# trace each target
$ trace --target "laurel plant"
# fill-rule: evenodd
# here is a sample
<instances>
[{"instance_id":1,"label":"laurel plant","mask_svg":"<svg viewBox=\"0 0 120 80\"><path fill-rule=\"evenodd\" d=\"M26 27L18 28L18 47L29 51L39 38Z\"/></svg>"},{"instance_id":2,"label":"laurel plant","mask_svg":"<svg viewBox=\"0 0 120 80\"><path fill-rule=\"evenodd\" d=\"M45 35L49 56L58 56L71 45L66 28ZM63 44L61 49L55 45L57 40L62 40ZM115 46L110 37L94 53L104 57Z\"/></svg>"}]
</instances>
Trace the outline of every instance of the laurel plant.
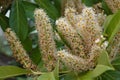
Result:
<instances>
[{"instance_id":1,"label":"laurel plant","mask_svg":"<svg viewBox=\"0 0 120 80\"><path fill-rule=\"evenodd\" d=\"M92 1L86 0L35 0L34 2L30 1L22 0L13 0L9 6L11 7L10 13L10 17L5 17L4 14L0 13L0 24L4 32L6 40L7 40L10 47L12 51L12 57L14 57L16 61L20 63L20 66L0 66L0 79L4 79L9 78L14 76L27 75L25 80L31 78L34 80L119 80L120 70L120 42L120 1L118 0L97 0L99 1L93 0ZM7 23L9 18L9 24ZM7 7L6 10L10 7Z\"/></svg>"}]
</instances>

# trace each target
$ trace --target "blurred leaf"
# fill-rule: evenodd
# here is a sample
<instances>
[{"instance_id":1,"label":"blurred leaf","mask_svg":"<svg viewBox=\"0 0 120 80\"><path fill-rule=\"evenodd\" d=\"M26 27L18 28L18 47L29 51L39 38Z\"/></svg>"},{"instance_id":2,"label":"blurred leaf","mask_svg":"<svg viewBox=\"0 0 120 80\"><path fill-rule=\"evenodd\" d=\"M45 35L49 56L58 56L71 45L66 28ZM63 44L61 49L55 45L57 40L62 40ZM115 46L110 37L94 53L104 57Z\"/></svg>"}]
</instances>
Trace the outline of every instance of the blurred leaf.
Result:
<instances>
[{"instance_id":1,"label":"blurred leaf","mask_svg":"<svg viewBox=\"0 0 120 80\"><path fill-rule=\"evenodd\" d=\"M32 41L28 36L23 42L22 40L22 44L25 50L28 52L32 50Z\"/></svg>"},{"instance_id":2,"label":"blurred leaf","mask_svg":"<svg viewBox=\"0 0 120 80\"><path fill-rule=\"evenodd\" d=\"M112 64L115 68L116 69L120 71L120 56L118 57L116 57L112 62Z\"/></svg>"},{"instance_id":3,"label":"blurred leaf","mask_svg":"<svg viewBox=\"0 0 120 80\"><path fill-rule=\"evenodd\" d=\"M97 3L101 1L102 0L83 0L83 3L87 6L92 6Z\"/></svg>"},{"instance_id":4,"label":"blurred leaf","mask_svg":"<svg viewBox=\"0 0 120 80\"><path fill-rule=\"evenodd\" d=\"M33 19L34 19L34 11L37 7L38 9L38 5L35 4L27 1L23 1L23 6L25 10L26 14L27 17Z\"/></svg>"},{"instance_id":5,"label":"blurred leaf","mask_svg":"<svg viewBox=\"0 0 120 80\"><path fill-rule=\"evenodd\" d=\"M111 67L112 67L111 63L110 62L108 53L106 51L102 51L102 52L99 58L98 59L98 64L101 65L105 65Z\"/></svg>"},{"instance_id":6,"label":"blurred leaf","mask_svg":"<svg viewBox=\"0 0 120 80\"><path fill-rule=\"evenodd\" d=\"M81 77L79 78L82 80L90 80L91 78L91 80L99 76L106 71L110 70L114 70L114 69L108 66L102 65L97 65L95 69L93 71L89 71L88 73Z\"/></svg>"},{"instance_id":7,"label":"blurred leaf","mask_svg":"<svg viewBox=\"0 0 120 80\"><path fill-rule=\"evenodd\" d=\"M37 80L56 80L54 76L54 73L53 72L50 72L46 73L38 77Z\"/></svg>"},{"instance_id":8,"label":"blurred leaf","mask_svg":"<svg viewBox=\"0 0 120 80\"><path fill-rule=\"evenodd\" d=\"M61 1L63 0L53 0L54 2L55 7L56 7L60 14L61 12Z\"/></svg>"},{"instance_id":9,"label":"blurred leaf","mask_svg":"<svg viewBox=\"0 0 120 80\"><path fill-rule=\"evenodd\" d=\"M70 73L64 75L62 79L63 80L77 80L78 76L77 75L76 76L74 72L70 72Z\"/></svg>"},{"instance_id":10,"label":"blurred leaf","mask_svg":"<svg viewBox=\"0 0 120 80\"><path fill-rule=\"evenodd\" d=\"M38 64L40 62L41 58L41 54L39 48L40 47L37 47L33 49L32 50L30 53L30 57L35 64Z\"/></svg>"},{"instance_id":11,"label":"blurred leaf","mask_svg":"<svg viewBox=\"0 0 120 80\"><path fill-rule=\"evenodd\" d=\"M109 24L113 17L113 15L109 15L109 17L108 15L103 25L104 26L104 30L105 32ZM103 34L106 35L108 34Z\"/></svg>"},{"instance_id":12,"label":"blurred leaf","mask_svg":"<svg viewBox=\"0 0 120 80\"><path fill-rule=\"evenodd\" d=\"M9 23L11 28L15 31L18 36L19 36L20 40L24 41L26 38L28 33L28 29L27 18L24 10L23 5L21 1L22 0L14 0L14 1L11 8L10 17Z\"/></svg>"},{"instance_id":13,"label":"blurred leaf","mask_svg":"<svg viewBox=\"0 0 120 80\"><path fill-rule=\"evenodd\" d=\"M62 33L61 34L61 30L60 32L58 28L57 27L57 32L59 35L63 43L65 43L66 46L70 48L68 49L72 49L72 48L68 42L67 43L67 39L66 41ZM61 45L60 44L60 46L61 46ZM59 49L59 46L58 47Z\"/></svg>"},{"instance_id":14,"label":"blurred leaf","mask_svg":"<svg viewBox=\"0 0 120 80\"><path fill-rule=\"evenodd\" d=\"M98 64L94 70L93 71L89 71L84 75L80 77L82 80L90 80L91 78L91 80L99 76L103 73L109 70L114 70L114 69L111 64L109 60L109 57L106 51L102 51L102 52L99 58L98 59Z\"/></svg>"},{"instance_id":15,"label":"blurred leaf","mask_svg":"<svg viewBox=\"0 0 120 80\"><path fill-rule=\"evenodd\" d=\"M25 69L20 68L15 66L0 66L0 79L8 78L11 77L21 75L27 74L32 72Z\"/></svg>"},{"instance_id":16,"label":"blurred leaf","mask_svg":"<svg viewBox=\"0 0 120 80\"><path fill-rule=\"evenodd\" d=\"M64 47L64 43L60 40L55 39L56 45L56 46L58 50L63 48Z\"/></svg>"},{"instance_id":17,"label":"blurred leaf","mask_svg":"<svg viewBox=\"0 0 120 80\"><path fill-rule=\"evenodd\" d=\"M0 13L0 25L2 28L4 32L6 28L9 27L9 21L7 17Z\"/></svg>"},{"instance_id":18,"label":"blurred leaf","mask_svg":"<svg viewBox=\"0 0 120 80\"><path fill-rule=\"evenodd\" d=\"M105 72L105 73L101 75L102 79L103 80L120 80L120 72L118 71L109 71Z\"/></svg>"},{"instance_id":19,"label":"blurred leaf","mask_svg":"<svg viewBox=\"0 0 120 80\"><path fill-rule=\"evenodd\" d=\"M115 34L120 30L120 11L119 11L113 15L112 19L109 19L111 20L107 22L109 22L108 25L103 26L106 27L104 31L104 34L107 34L108 40L110 42L112 42L113 39Z\"/></svg>"},{"instance_id":20,"label":"blurred leaf","mask_svg":"<svg viewBox=\"0 0 120 80\"><path fill-rule=\"evenodd\" d=\"M55 69L51 72L48 72L38 77L37 80L59 80L59 62L58 62Z\"/></svg>"},{"instance_id":21,"label":"blurred leaf","mask_svg":"<svg viewBox=\"0 0 120 80\"><path fill-rule=\"evenodd\" d=\"M53 18L51 19L56 20L60 15L60 14L53 4L52 4L50 0L35 0L40 7L46 10L46 11L50 18Z\"/></svg>"},{"instance_id":22,"label":"blurred leaf","mask_svg":"<svg viewBox=\"0 0 120 80\"><path fill-rule=\"evenodd\" d=\"M59 61L58 61L56 66L53 72L55 77L55 80L59 80Z\"/></svg>"},{"instance_id":23,"label":"blurred leaf","mask_svg":"<svg viewBox=\"0 0 120 80\"><path fill-rule=\"evenodd\" d=\"M108 15L112 14L112 12L109 8L104 0L102 0L102 7L105 13Z\"/></svg>"}]
</instances>

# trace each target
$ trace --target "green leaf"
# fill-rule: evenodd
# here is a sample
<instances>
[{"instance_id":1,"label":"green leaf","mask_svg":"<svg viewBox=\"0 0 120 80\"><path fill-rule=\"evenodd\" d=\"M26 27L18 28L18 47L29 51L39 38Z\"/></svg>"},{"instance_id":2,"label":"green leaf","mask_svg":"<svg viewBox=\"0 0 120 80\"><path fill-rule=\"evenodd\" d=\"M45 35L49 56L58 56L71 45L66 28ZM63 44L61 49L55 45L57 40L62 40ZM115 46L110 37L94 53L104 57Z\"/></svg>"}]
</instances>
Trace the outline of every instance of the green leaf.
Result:
<instances>
[{"instance_id":1,"label":"green leaf","mask_svg":"<svg viewBox=\"0 0 120 80\"><path fill-rule=\"evenodd\" d=\"M0 66L0 79L8 78L11 77L21 75L27 74L32 72L25 69L20 68L15 66Z\"/></svg>"},{"instance_id":2,"label":"green leaf","mask_svg":"<svg viewBox=\"0 0 120 80\"><path fill-rule=\"evenodd\" d=\"M74 72L70 72L70 73L64 75L61 79L62 80L77 80L78 76L77 75L76 76Z\"/></svg>"},{"instance_id":3,"label":"green leaf","mask_svg":"<svg viewBox=\"0 0 120 80\"><path fill-rule=\"evenodd\" d=\"M53 0L54 2L55 7L56 7L60 14L61 12L61 4L62 0Z\"/></svg>"},{"instance_id":4,"label":"green leaf","mask_svg":"<svg viewBox=\"0 0 120 80\"><path fill-rule=\"evenodd\" d=\"M56 80L54 76L54 73L53 72L50 72L46 73L38 77L37 80Z\"/></svg>"},{"instance_id":5,"label":"green leaf","mask_svg":"<svg viewBox=\"0 0 120 80\"><path fill-rule=\"evenodd\" d=\"M107 29L109 24L113 17L113 15L109 15L109 17L108 15L103 25L104 27L104 31L107 31L105 30ZM108 34L103 34L106 36ZM106 32L104 32L104 33L105 33Z\"/></svg>"},{"instance_id":6,"label":"green leaf","mask_svg":"<svg viewBox=\"0 0 120 80\"><path fill-rule=\"evenodd\" d=\"M22 44L25 50L28 52L32 50L32 41L28 36L23 42L22 40Z\"/></svg>"},{"instance_id":7,"label":"green leaf","mask_svg":"<svg viewBox=\"0 0 120 80\"><path fill-rule=\"evenodd\" d=\"M107 28L104 30L104 34L107 34L108 40L110 42L113 40L114 36L120 29L120 11L116 12L118 13L115 13L110 21L107 22L109 22L108 25L104 26L105 27Z\"/></svg>"},{"instance_id":8,"label":"green leaf","mask_svg":"<svg viewBox=\"0 0 120 80\"><path fill-rule=\"evenodd\" d=\"M46 73L38 77L37 80L59 80L59 60L58 62L55 69L51 72Z\"/></svg>"},{"instance_id":9,"label":"green leaf","mask_svg":"<svg viewBox=\"0 0 120 80\"><path fill-rule=\"evenodd\" d=\"M28 27L27 18L24 10L23 5L21 0L14 0L14 1L11 8L10 16L9 23L11 28L15 31L17 35L20 39L20 40L24 41L26 38L28 34Z\"/></svg>"},{"instance_id":10,"label":"green leaf","mask_svg":"<svg viewBox=\"0 0 120 80\"><path fill-rule=\"evenodd\" d=\"M102 7L104 10L104 11L107 15L112 14L112 12L109 8L104 0L102 0Z\"/></svg>"},{"instance_id":11,"label":"green leaf","mask_svg":"<svg viewBox=\"0 0 120 80\"><path fill-rule=\"evenodd\" d=\"M116 57L112 62L112 64L115 68L116 69L120 71L120 56L118 57Z\"/></svg>"},{"instance_id":12,"label":"green leaf","mask_svg":"<svg viewBox=\"0 0 120 80\"><path fill-rule=\"evenodd\" d=\"M109 70L114 70L114 69L111 64L109 60L109 57L107 52L103 50L99 58L98 59L98 65L96 67L93 71L89 71L84 75L79 78L82 80L91 80L99 76L103 73Z\"/></svg>"},{"instance_id":13,"label":"green leaf","mask_svg":"<svg viewBox=\"0 0 120 80\"><path fill-rule=\"evenodd\" d=\"M101 75L102 79L103 80L120 80L120 72L118 71L109 71L105 72L105 73Z\"/></svg>"},{"instance_id":14,"label":"green leaf","mask_svg":"<svg viewBox=\"0 0 120 80\"><path fill-rule=\"evenodd\" d=\"M99 0L83 0L84 4L87 6L92 6L97 3L101 1Z\"/></svg>"},{"instance_id":15,"label":"green leaf","mask_svg":"<svg viewBox=\"0 0 120 80\"><path fill-rule=\"evenodd\" d=\"M41 60L41 54L39 48L40 47L37 47L33 49L32 50L30 53L30 57L35 64L38 64Z\"/></svg>"},{"instance_id":16,"label":"green leaf","mask_svg":"<svg viewBox=\"0 0 120 80\"><path fill-rule=\"evenodd\" d=\"M50 0L35 0L40 7L46 10L47 13L50 17L51 18L54 20L57 20L55 19L59 18L60 14L53 4L52 4Z\"/></svg>"},{"instance_id":17,"label":"green leaf","mask_svg":"<svg viewBox=\"0 0 120 80\"><path fill-rule=\"evenodd\" d=\"M105 65L111 67L112 67L111 62L110 64L109 56L107 52L103 50L99 58L98 59L98 64L101 65Z\"/></svg>"},{"instance_id":18,"label":"green leaf","mask_svg":"<svg viewBox=\"0 0 120 80\"><path fill-rule=\"evenodd\" d=\"M9 28L9 21L7 17L0 13L0 25L2 28L4 32L8 26Z\"/></svg>"},{"instance_id":19,"label":"green leaf","mask_svg":"<svg viewBox=\"0 0 120 80\"><path fill-rule=\"evenodd\" d=\"M97 65L95 69L92 71L90 71L83 76L79 78L82 80L90 80L91 78L91 80L99 76L106 71L110 70L114 70L114 69L108 66L102 65Z\"/></svg>"},{"instance_id":20,"label":"green leaf","mask_svg":"<svg viewBox=\"0 0 120 80\"><path fill-rule=\"evenodd\" d=\"M32 19L34 19L34 10L39 7L38 5L27 1L23 1L23 6L25 10L26 14L26 16Z\"/></svg>"},{"instance_id":21,"label":"green leaf","mask_svg":"<svg viewBox=\"0 0 120 80\"><path fill-rule=\"evenodd\" d=\"M56 66L53 72L55 77L55 80L59 80L59 61L58 61Z\"/></svg>"}]
</instances>

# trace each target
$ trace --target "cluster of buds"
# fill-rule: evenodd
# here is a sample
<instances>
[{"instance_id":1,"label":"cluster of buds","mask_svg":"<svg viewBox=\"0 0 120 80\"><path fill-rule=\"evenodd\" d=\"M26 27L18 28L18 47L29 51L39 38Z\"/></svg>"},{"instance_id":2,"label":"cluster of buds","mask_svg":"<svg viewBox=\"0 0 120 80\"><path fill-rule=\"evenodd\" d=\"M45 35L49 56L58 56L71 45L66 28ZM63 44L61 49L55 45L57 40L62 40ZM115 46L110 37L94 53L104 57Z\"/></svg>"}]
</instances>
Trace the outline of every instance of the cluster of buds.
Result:
<instances>
[{"instance_id":1,"label":"cluster of buds","mask_svg":"<svg viewBox=\"0 0 120 80\"><path fill-rule=\"evenodd\" d=\"M60 18L56 21L57 29L58 32L60 36L68 46L68 48L72 51L70 52L65 51L67 50L62 50L58 51L57 56L67 67L74 71L78 71L80 72L89 70L93 69L96 65L97 64L97 60L103 49L101 45L101 41L103 40L102 33L102 29L101 25L104 23L100 23L100 21L98 20L103 18L103 17L99 15L97 14L102 14L102 12L100 13L96 13L94 9L91 7L87 7L80 3L79 5L82 7L81 12L79 12L77 11L78 7L77 9L75 2L77 1L69 0L68 0L66 4L65 13L65 17ZM98 19L98 15L99 17L99 19Z\"/></svg>"},{"instance_id":2,"label":"cluster of buds","mask_svg":"<svg viewBox=\"0 0 120 80\"><path fill-rule=\"evenodd\" d=\"M37 70L37 67L32 61L26 52L21 43L14 32L9 28L7 28L5 32L5 35L8 42L13 52L13 55L16 60L22 64L24 68L32 70Z\"/></svg>"}]
</instances>

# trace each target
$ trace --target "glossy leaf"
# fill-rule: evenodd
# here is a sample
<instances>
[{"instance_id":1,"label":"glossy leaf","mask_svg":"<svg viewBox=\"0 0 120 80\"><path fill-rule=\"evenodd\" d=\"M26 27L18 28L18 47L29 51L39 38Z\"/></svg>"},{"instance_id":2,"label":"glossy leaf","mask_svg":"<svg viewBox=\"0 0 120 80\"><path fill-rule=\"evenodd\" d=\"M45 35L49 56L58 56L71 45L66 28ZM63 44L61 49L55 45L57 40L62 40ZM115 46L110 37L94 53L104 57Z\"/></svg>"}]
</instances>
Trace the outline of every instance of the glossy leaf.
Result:
<instances>
[{"instance_id":1,"label":"glossy leaf","mask_svg":"<svg viewBox=\"0 0 120 80\"><path fill-rule=\"evenodd\" d=\"M61 80L77 80L78 76L77 75L76 76L74 72L70 72L70 73L64 75L62 79L61 77Z\"/></svg>"},{"instance_id":2,"label":"glossy leaf","mask_svg":"<svg viewBox=\"0 0 120 80\"><path fill-rule=\"evenodd\" d=\"M83 0L84 4L87 6L92 6L96 3L100 2L100 0Z\"/></svg>"},{"instance_id":3,"label":"glossy leaf","mask_svg":"<svg viewBox=\"0 0 120 80\"><path fill-rule=\"evenodd\" d=\"M0 13L0 25L5 32L5 30L8 26L9 28L9 19L7 17Z\"/></svg>"},{"instance_id":4,"label":"glossy leaf","mask_svg":"<svg viewBox=\"0 0 120 80\"><path fill-rule=\"evenodd\" d=\"M36 47L35 49L34 47L30 53L30 57L35 64L38 64L41 60L41 54L39 48L40 47Z\"/></svg>"},{"instance_id":5,"label":"glossy leaf","mask_svg":"<svg viewBox=\"0 0 120 80\"><path fill-rule=\"evenodd\" d=\"M104 30L104 34L107 34L108 40L110 43L112 41L114 36L120 29L120 11L118 11L118 12L114 14L112 18L109 22L108 25L104 26L105 27L107 28Z\"/></svg>"},{"instance_id":6,"label":"glossy leaf","mask_svg":"<svg viewBox=\"0 0 120 80\"><path fill-rule=\"evenodd\" d=\"M52 72L48 72L38 77L37 80L59 80L59 60L55 68Z\"/></svg>"},{"instance_id":7,"label":"glossy leaf","mask_svg":"<svg viewBox=\"0 0 120 80\"><path fill-rule=\"evenodd\" d=\"M88 73L81 77L79 78L82 80L90 80L91 79L92 80L97 77L99 76L106 71L110 70L114 70L114 69L108 66L102 65L97 65L95 69L93 71L89 71Z\"/></svg>"},{"instance_id":8,"label":"glossy leaf","mask_svg":"<svg viewBox=\"0 0 120 80\"><path fill-rule=\"evenodd\" d=\"M61 12L61 4L62 0L53 0L54 2L54 4L57 9L60 14Z\"/></svg>"},{"instance_id":9,"label":"glossy leaf","mask_svg":"<svg viewBox=\"0 0 120 80\"><path fill-rule=\"evenodd\" d=\"M102 76L101 74L102 80L120 80L120 72L118 71L109 71L105 72Z\"/></svg>"},{"instance_id":10,"label":"glossy leaf","mask_svg":"<svg viewBox=\"0 0 120 80\"><path fill-rule=\"evenodd\" d=\"M34 10L39 7L38 5L27 1L23 1L23 6L25 10L26 14L28 18L34 19Z\"/></svg>"},{"instance_id":11,"label":"glossy leaf","mask_svg":"<svg viewBox=\"0 0 120 80\"><path fill-rule=\"evenodd\" d=\"M92 71L87 72L86 74L80 77L81 79L82 80L90 80L91 78L91 80L99 76L103 73L109 70L114 70L114 69L111 64L109 60L109 57L106 51L102 51L102 52L99 58L98 59L98 64L94 70Z\"/></svg>"},{"instance_id":12,"label":"glossy leaf","mask_svg":"<svg viewBox=\"0 0 120 80\"><path fill-rule=\"evenodd\" d=\"M109 17L108 15L103 25L104 26L104 30L105 32L106 30L107 29L109 24L113 17L113 15L109 15ZM106 35L104 31L104 33L104 35L107 36L107 33Z\"/></svg>"},{"instance_id":13,"label":"glossy leaf","mask_svg":"<svg viewBox=\"0 0 120 80\"><path fill-rule=\"evenodd\" d=\"M46 73L38 77L37 80L55 80L54 73L53 72L49 72L47 73Z\"/></svg>"},{"instance_id":14,"label":"glossy leaf","mask_svg":"<svg viewBox=\"0 0 120 80\"><path fill-rule=\"evenodd\" d=\"M58 61L56 66L53 72L54 74L55 80L59 80L59 61Z\"/></svg>"},{"instance_id":15,"label":"glossy leaf","mask_svg":"<svg viewBox=\"0 0 120 80\"><path fill-rule=\"evenodd\" d=\"M102 0L102 7L104 11L107 15L112 14L112 12L109 8L104 0Z\"/></svg>"},{"instance_id":16,"label":"glossy leaf","mask_svg":"<svg viewBox=\"0 0 120 80\"><path fill-rule=\"evenodd\" d=\"M102 53L98 59L98 64L101 65L105 65L111 67L112 67L112 66L110 62L108 53L106 51L102 51Z\"/></svg>"},{"instance_id":17,"label":"glossy leaf","mask_svg":"<svg viewBox=\"0 0 120 80\"><path fill-rule=\"evenodd\" d=\"M115 68L116 69L120 71L120 56L118 57L116 57L112 62L112 64Z\"/></svg>"},{"instance_id":18,"label":"glossy leaf","mask_svg":"<svg viewBox=\"0 0 120 80\"><path fill-rule=\"evenodd\" d=\"M24 10L23 5L21 0L14 0L14 1L11 8L10 17L9 23L11 28L15 31L17 35L20 39L20 40L24 41L26 38L28 34L28 29L27 18Z\"/></svg>"},{"instance_id":19,"label":"glossy leaf","mask_svg":"<svg viewBox=\"0 0 120 80\"><path fill-rule=\"evenodd\" d=\"M54 20L56 20L60 15L60 14L53 4L52 4L50 0L35 0L40 7L46 10L47 14Z\"/></svg>"},{"instance_id":20,"label":"glossy leaf","mask_svg":"<svg viewBox=\"0 0 120 80\"><path fill-rule=\"evenodd\" d=\"M25 50L28 52L32 50L32 41L28 36L23 42L22 40L22 44Z\"/></svg>"},{"instance_id":21,"label":"glossy leaf","mask_svg":"<svg viewBox=\"0 0 120 80\"><path fill-rule=\"evenodd\" d=\"M0 79L8 78L11 77L21 75L27 74L32 72L25 69L20 68L15 66L0 66Z\"/></svg>"}]
</instances>

